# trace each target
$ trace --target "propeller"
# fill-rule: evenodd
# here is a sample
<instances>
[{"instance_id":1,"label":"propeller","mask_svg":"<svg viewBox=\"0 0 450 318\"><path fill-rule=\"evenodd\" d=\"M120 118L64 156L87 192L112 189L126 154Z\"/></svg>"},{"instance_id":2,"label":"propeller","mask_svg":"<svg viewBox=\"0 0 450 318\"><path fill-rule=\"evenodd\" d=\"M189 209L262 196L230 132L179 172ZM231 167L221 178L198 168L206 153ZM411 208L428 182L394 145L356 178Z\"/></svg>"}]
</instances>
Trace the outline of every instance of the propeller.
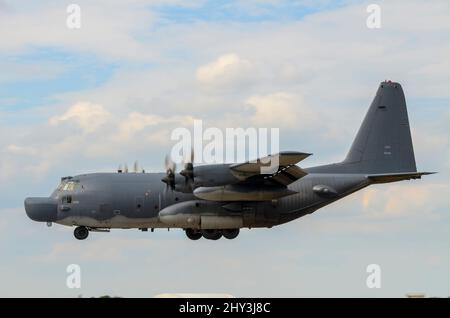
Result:
<instances>
[{"instance_id":1,"label":"propeller","mask_svg":"<svg viewBox=\"0 0 450 318\"><path fill-rule=\"evenodd\" d=\"M165 160L165 162L166 176L161 179L162 182L166 183L166 190L169 186L171 190L175 190L175 177L176 165L171 159L168 155L166 155Z\"/></svg>"},{"instance_id":2,"label":"propeller","mask_svg":"<svg viewBox=\"0 0 450 318\"><path fill-rule=\"evenodd\" d=\"M191 147L191 151L189 161L186 162L184 166L184 168L180 173L181 175L185 177L185 184L191 186L194 181L194 169L193 165L194 159L194 151Z\"/></svg>"}]
</instances>

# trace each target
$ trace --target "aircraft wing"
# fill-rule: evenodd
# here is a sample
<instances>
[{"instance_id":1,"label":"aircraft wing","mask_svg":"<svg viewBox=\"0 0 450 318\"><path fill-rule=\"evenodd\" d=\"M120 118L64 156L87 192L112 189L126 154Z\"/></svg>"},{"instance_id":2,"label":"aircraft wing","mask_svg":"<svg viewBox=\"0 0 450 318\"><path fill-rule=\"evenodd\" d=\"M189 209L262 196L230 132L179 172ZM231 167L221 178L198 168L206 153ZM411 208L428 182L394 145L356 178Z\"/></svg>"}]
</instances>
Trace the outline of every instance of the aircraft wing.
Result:
<instances>
[{"instance_id":1,"label":"aircraft wing","mask_svg":"<svg viewBox=\"0 0 450 318\"><path fill-rule=\"evenodd\" d=\"M295 165L312 154L307 153L297 152L280 152L280 153L261 158L243 163L233 164L230 167L232 173L239 179L240 179L242 184L247 183L266 183L285 186L303 177L308 174L302 169Z\"/></svg>"}]
</instances>

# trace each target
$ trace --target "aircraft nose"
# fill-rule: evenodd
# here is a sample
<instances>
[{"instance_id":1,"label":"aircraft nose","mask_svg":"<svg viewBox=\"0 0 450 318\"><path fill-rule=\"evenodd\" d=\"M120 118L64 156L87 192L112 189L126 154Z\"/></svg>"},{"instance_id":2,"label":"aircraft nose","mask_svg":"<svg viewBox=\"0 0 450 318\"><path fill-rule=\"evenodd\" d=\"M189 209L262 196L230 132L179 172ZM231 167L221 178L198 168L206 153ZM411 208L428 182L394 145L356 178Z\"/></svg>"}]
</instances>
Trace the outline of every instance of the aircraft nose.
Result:
<instances>
[{"instance_id":1,"label":"aircraft nose","mask_svg":"<svg viewBox=\"0 0 450 318\"><path fill-rule=\"evenodd\" d=\"M51 222L56 221L57 217L57 205L55 201L51 198L45 197L33 197L29 198L26 198L24 202L26 212L29 218L35 221L44 222Z\"/></svg>"}]
</instances>

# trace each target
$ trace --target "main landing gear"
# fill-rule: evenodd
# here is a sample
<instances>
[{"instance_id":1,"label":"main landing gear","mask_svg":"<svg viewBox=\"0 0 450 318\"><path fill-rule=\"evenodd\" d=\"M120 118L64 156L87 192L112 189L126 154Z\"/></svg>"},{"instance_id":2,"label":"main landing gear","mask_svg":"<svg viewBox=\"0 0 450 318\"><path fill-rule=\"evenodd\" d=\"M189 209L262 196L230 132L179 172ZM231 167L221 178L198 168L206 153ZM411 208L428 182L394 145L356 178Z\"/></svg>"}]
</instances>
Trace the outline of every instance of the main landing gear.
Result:
<instances>
[{"instance_id":1,"label":"main landing gear","mask_svg":"<svg viewBox=\"0 0 450 318\"><path fill-rule=\"evenodd\" d=\"M202 235L201 231L199 231L191 229L186 229L185 232L187 237L192 240L197 240L201 238L202 236Z\"/></svg>"},{"instance_id":2,"label":"main landing gear","mask_svg":"<svg viewBox=\"0 0 450 318\"><path fill-rule=\"evenodd\" d=\"M232 239L236 238L239 234L240 230L238 229L225 229L221 230L213 229L202 230L190 229L185 229L186 236L192 240L198 240L203 237L209 240L219 240L222 236L228 239ZM74 229L74 235L76 239L81 240L85 240L89 235L89 230L95 231L99 231L103 232L105 231L109 231L109 229L105 230L93 228L88 229L87 227L83 226L79 226Z\"/></svg>"},{"instance_id":3,"label":"main landing gear","mask_svg":"<svg viewBox=\"0 0 450 318\"><path fill-rule=\"evenodd\" d=\"M189 229L185 229L186 236L190 239L193 240L197 240L203 237L206 239L213 240L217 240L221 238L222 236L228 239L233 239L237 237L240 231L239 229L229 229L219 230L213 229L201 230Z\"/></svg>"},{"instance_id":4,"label":"main landing gear","mask_svg":"<svg viewBox=\"0 0 450 318\"><path fill-rule=\"evenodd\" d=\"M83 240L87 238L89 234L89 230L85 227L83 226L79 226L75 228L74 233L75 238L79 240Z\"/></svg>"}]
</instances>

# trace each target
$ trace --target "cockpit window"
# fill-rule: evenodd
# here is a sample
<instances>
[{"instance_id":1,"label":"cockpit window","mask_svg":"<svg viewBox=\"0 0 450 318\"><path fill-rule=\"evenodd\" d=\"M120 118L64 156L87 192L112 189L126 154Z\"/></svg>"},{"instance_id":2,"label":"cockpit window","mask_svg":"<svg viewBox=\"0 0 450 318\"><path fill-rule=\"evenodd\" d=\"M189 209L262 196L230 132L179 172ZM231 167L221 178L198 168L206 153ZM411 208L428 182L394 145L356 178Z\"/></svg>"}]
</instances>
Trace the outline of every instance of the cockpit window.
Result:
<instances>
[{"instance_id":1,"label":"cockpit window","mask_svg":"<svg viewBox=\"0 0 450 318\"><path fill-rule=\"evenodd\" d=\"M69 181L64 184L61 184L62 187L61 188L62 191L73 191L78 189L79 183L75 181Z\"/></svg>"}]
</instances>

